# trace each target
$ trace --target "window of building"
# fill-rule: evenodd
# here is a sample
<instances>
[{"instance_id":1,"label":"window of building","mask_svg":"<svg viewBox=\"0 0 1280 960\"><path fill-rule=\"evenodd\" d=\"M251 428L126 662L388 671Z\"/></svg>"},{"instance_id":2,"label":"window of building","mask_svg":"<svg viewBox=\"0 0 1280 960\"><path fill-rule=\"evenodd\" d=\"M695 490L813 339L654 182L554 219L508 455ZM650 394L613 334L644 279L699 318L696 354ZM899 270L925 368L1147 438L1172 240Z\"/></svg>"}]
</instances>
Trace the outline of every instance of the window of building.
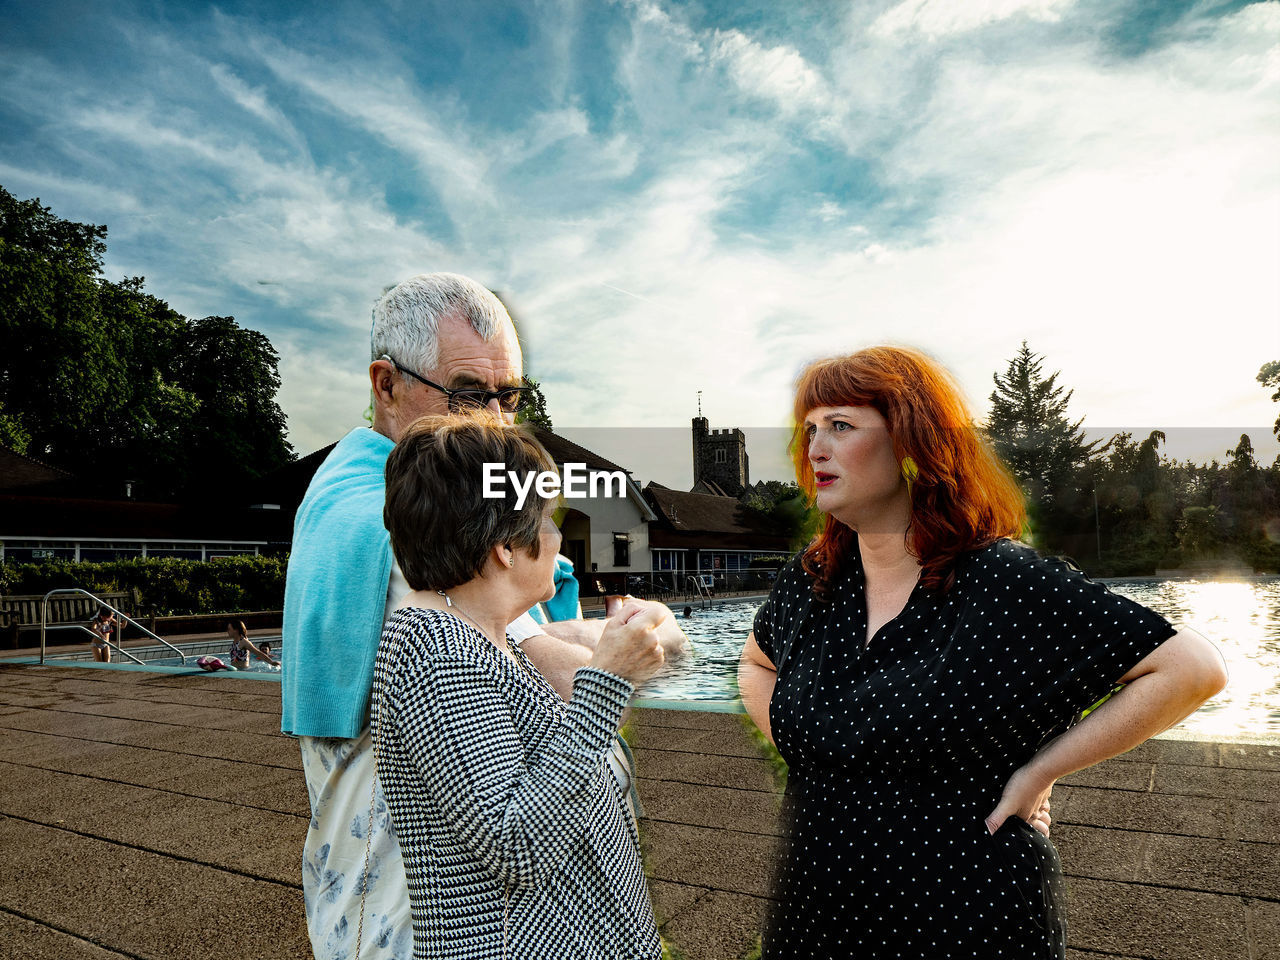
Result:
<instances>
[{"instance_id":1,"label":"window of building","mask_svg":"<svg viewBox=\"0 0 1280 960\"><path fill-rule=\"evenodd\" d=\"M726 449L722 448L719 448L714 451L714 462L717 464L723 464L728 462L728 454Z\"/></svg>"},{"instance_id":2,"label":"window of building","mask_svg":"<svg viewBox=\"0 0 1280 960\"><path fill-rule=\"evenodd\" d=\"M122 559L138 558L142 556L142 544L106 543L82 543L80 550L80 561L85 562L93 562L110 561Z\"/></svg>"},{"instance_id":3,"label":"window of building","mask_svg":"<svg viewBox=\"0 0 1280 960\"><path fill-rule=\"evenodd\" d=\"M613 539L614 549L614 567L630 567L630 541L628 535L624 533L614 533Z\"/></svg>"}]
</instances>

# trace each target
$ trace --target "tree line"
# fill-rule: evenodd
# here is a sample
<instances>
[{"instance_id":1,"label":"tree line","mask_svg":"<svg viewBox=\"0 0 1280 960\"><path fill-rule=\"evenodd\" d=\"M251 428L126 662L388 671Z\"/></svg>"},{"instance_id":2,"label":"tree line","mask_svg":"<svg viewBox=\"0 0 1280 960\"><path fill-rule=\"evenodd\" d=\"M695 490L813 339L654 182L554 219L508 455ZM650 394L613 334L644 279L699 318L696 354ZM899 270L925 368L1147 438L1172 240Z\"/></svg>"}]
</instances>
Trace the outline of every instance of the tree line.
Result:
<instances>
[{"instance_id":1,"label":"tree line","mask_svg":"<svg viewBox=\"0 0 1280 960\"><path fill-rule=\"evenodd\" d=\"M1124 431L1105 441L1085 441L1082 418L1073 420L1067 410L1073 392L1058 383L1058 373L1044 374L1044 359L1024 343L1002 373L996 373L986 429L992 443L1020 483L1027 497L1033 543L1043 551L1068 555L1090 573L1115 576L1151 574L1160 569L1212 570L1226 568L1280 572L1280 457L1266 467L1258 463L1250 436L1242 434L1235 446L1207 464L1173 460L1163 451L1167 436L1157 429L1143 438ZM1260 369L1256 380L1280 402L1280 362L1269 362ZM1273 428L1280 438L1280 416Z\"/></svg>"},{"instance_id":2,"label":"tree line","mask_svg":"<svg viewBox=\"0 0 1280 960\"><path fill-rule=\"evenodd\" d=\"M111 281L102 276L107 228L60 219L37 200L20 200L0 186L0 445L75 474L105 494L121 494L125 481L132 481L135 498L188 500L222 496L294 459L294 452L285 438L286 419L275 398L280 385L277 353L265 334L243 328L230 316L185 317L145 290L142 276Z\"/></svg>"}]
</instances>

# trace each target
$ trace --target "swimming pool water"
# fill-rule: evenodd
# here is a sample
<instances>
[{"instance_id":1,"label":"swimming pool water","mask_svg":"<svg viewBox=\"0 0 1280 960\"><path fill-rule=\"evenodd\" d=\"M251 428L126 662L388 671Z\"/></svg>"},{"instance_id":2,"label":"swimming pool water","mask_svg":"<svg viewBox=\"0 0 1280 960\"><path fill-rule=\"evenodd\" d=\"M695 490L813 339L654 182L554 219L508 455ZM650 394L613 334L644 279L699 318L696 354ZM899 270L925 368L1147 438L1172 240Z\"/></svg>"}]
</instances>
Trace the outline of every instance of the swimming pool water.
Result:
<instances>
[{"instance_id":1,"label":"swimming pool water","mask_svg":"<svg viewBox=\"0 0 1280 960\"><path fill-rule=\"evenodd\" d=\"M1193 628L1214 642L1222 652L1231 677L1227 689L1173 729L1181 733L1203 738L1261 736L1280 737L1280 577L1260 577L1235 581L1180 579L1129 579L1107 583L1113 591L1152 608L1175 624ZM741 646L750 631L758 602L737 602L696 611L692 618L677 617L694 644L694 657L642 687L639 697L679 701L731 700L737 697L736 669Z\"/></svg>"},{"instance_id":2,"label":"swimming pool water","mask_svg":"<svg viewBox=\"0 0 1280 960\"><path fill-rule=\"evenodd\" d=\"M684 701L728 701L738 698L737 665L743 643L750 630L759 601L739 601L720 604L706 609L695 609L692 616L683 618L679 609L674 610L679 624L689 637L693 648L692 656L669 666L659 675L641 687L637 696L646 699Z\"/></svg>"},{"instance_id":3,"label":"swimming pool water","mask_svg":"<svg viewBox=\"0 0 1280 960\"><path fill-rule=\"evenodd\" d=\"M1110 588L1158 611L1176 624L1193 627L1214 642L1224 655L1231 676L1227 689L1172 730L1194 738L1280 738L1280 577L1261 577L1235 581L1136 579L1109 582ZM692 617L684 618L676 606L677 620L692 640L693 654L641 687L637 697L643 702L686 704L701 709L725 709L738 698L736 673L741 647L750 630L759 600L723 602L706 609L695 608ZM145 659L148 665L181 667L181 661L162 646L129 651ZM190 669L194 657L207 654L226 659L226 640L183 645ZM210 676L279 675L281 669L254 659L248 671L215 671ZM72 658L56 655L48 659L54 663L91 659L87 653ZM274 655L279 656L279 638L257 638L271 642ZM116 656L114 664L130 662Z\"/></svg>"}]
</instances>

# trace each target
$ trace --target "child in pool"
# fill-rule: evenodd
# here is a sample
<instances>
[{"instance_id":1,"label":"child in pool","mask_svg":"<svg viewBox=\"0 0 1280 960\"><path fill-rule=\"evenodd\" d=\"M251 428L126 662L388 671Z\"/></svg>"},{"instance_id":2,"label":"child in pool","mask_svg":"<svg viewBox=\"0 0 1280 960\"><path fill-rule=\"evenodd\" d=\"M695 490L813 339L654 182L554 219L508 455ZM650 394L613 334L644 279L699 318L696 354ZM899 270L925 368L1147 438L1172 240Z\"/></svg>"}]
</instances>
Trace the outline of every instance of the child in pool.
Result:
<instances>
[{"instance_id":1,"label":"child in pool","mask_svg":"<svg viewBox=\"0 0 1280 960\"><path fill-rule=\"evenodd\" d=\"M231 643L229 654L230 664L233 669L247 669L251 653L274 666L279 666L279 662L270 655L269 648L265 651L254 644L248 637L247 631L242 621L231 620L227 622L227 633Z\"/></svg>"}]
</instances>

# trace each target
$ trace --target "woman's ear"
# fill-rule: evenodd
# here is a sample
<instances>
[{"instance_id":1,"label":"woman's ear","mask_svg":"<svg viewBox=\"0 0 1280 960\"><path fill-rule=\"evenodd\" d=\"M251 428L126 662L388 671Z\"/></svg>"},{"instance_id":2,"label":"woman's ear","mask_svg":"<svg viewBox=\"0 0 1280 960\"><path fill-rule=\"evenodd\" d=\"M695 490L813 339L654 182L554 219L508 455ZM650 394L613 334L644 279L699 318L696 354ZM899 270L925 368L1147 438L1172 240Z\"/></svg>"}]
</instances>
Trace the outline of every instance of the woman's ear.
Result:
<instances>
[{"instance_id":1,"label":"woman's ear","mask_svg":"<svg viewBox=\"0 0 1280 960\"><path fill-rule=\"evenodd\" d=\"M496 544L491 549L491 555L494 560L500 567L509 568L514 567L514 551L510 544Z\"/></svg>"}]
</instances>

